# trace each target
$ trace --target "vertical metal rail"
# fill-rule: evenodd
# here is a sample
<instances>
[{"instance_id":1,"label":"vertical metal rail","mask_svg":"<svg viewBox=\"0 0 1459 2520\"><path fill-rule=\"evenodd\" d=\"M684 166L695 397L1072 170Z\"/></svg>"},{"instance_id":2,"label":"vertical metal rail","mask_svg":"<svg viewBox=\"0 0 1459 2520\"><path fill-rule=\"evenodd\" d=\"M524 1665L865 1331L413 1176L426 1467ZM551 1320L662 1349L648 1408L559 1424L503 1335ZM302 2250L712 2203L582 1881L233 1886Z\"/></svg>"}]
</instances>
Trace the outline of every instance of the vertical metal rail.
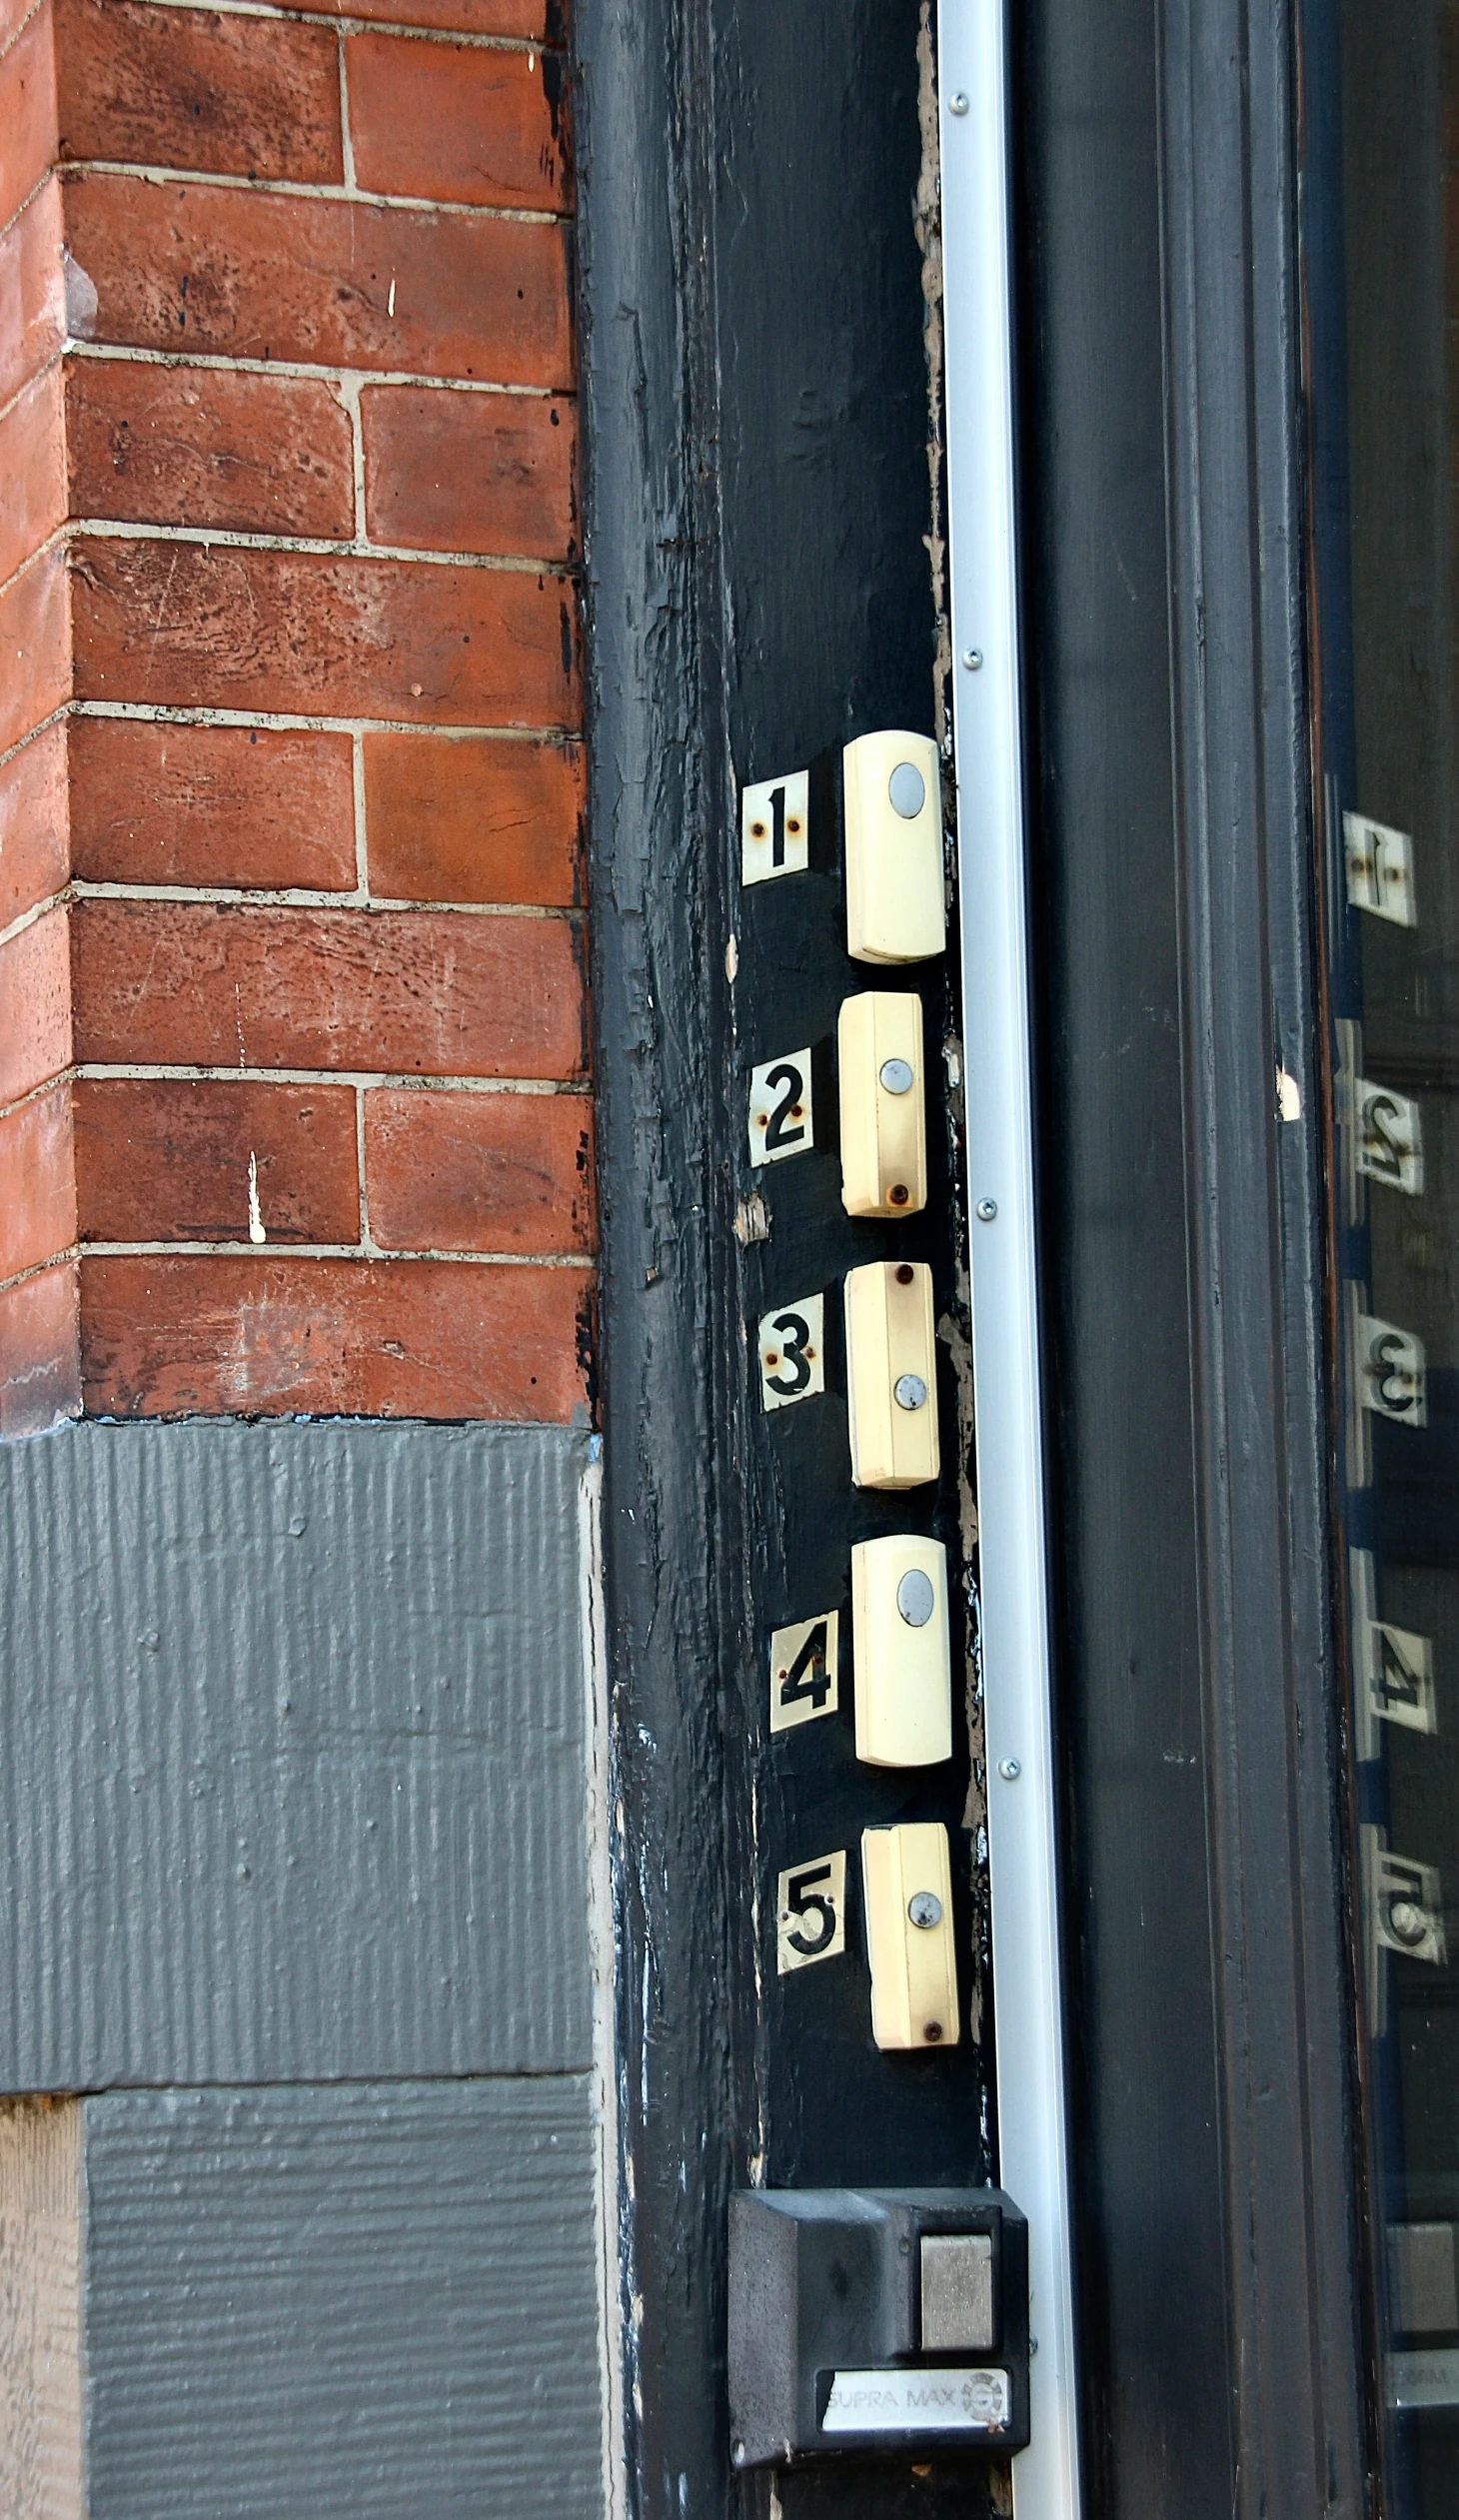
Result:
<instances>
[{"instance_id":1,"label":"vertical metal rail","mask_svg":"<svg viewBox=\"0 0 1459 2520\"><path fill-rule=\"evenodd\" d=\"M1000 2181L1029 2217L1031 2295L1031 2446L1013 2461L1017 2520L1076 2520L1080 2509L1065 2127L1035 1252L1014 496L1004 0L939 0L939 80L954 737L958 810L973 1329Z\"/></svg>"}]
</instances>

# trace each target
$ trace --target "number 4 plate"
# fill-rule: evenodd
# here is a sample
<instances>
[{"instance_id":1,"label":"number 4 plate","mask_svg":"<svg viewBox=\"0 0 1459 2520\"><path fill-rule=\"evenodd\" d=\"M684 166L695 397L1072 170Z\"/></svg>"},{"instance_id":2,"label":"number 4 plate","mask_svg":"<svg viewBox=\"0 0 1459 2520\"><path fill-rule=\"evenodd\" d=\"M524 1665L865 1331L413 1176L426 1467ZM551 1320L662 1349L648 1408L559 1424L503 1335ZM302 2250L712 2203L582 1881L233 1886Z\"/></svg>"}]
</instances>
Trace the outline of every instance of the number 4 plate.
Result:
<instances>
[{"instance_id":1,"label":"number 4 plate","mask_svg":"<svg viewBox=\"0 0 1459 2520\"><path fill-rule=\"evenodd\" d=\"M834 1611L773 1632L770 1639L770 1731L772 1735L837 1710L838 1613Z\"/></svg>"},{"instance_id":2,"label":"number 4 plate","mask_svg":"<svg viewBox=\"0 0 1459 2520\"><path fill-rule=\"evenodd\" d=\"M845 1853L841 1851L796 1866L778 1875L776 1905L778 1973L782 1974L843 1953L845 1946L844 1914Z\"/></svg>"}]
</instances>

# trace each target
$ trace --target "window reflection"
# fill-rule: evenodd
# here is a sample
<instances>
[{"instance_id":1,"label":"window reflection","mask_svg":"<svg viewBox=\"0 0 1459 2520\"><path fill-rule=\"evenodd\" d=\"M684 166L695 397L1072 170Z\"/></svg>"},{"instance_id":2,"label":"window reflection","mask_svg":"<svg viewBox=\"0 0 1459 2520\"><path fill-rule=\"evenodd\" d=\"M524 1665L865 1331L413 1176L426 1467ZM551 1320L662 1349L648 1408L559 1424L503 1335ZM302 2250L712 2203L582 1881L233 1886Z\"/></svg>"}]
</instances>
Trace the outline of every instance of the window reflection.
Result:
<instances>
[{"instance_id":1,"label":"window reflection","mask_svg":"<svg viewBox=\"0 0 1459 2520\"><path fill-rule=\"evenodd\" d=\"M1459 0L1335 0L1304 12L1304 245L1314 521L1316 709L1334 1156L1331 1186L1340 1407L1336 1465L1344 1525L1360 1993L1375 2222L1374 2308L1387 2436L1385 2505L1416 2520L1451 2520L1459 2510L1459 834L1455 790L1455 470L1459 460Z\"/></svg>"}]
</instances>

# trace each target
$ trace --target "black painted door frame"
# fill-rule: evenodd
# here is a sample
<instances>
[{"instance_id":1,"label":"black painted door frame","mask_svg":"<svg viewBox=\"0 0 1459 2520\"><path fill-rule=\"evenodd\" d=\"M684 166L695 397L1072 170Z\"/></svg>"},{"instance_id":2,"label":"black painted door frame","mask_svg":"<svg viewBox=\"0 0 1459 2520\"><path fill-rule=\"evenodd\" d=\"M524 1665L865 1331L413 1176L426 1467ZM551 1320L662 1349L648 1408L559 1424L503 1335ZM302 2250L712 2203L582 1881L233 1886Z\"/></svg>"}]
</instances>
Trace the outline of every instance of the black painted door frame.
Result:
<instances>
[{"instance_id":1,"label":"black painted door frame","mask_svg":"<svg viewBox=\"0 0 1459 2520\"><path fill-rule=\"evenodd\" d=\"M1030 931L1038 992L1039 1175L1086 2512L1124 2520L1353 2515L1371 2503L1331 1587L1320 1138L1321 1076L1314 1050L1292 31L1284 0L1031 0L1014 12ZM724 2403L724 2237L728 2192L754 2149L754 1994L731 1955L751 1849L727 1785L734 1697L725 1676L749 1627L742 1463L746 1457L727 1151L738 1126L723 939L732 927L726 838L748 665L778 656L785 716L918 722L928 670L913 572L928 529L897 397L922 393L905 110L915 91L916 0L582 0L577 19L609 1635L615 1739L627 2435L635 2511L665 2520L722 2511L762 2489L731 2477ZM826 386L798 440L819 469L778 462L766 437L756 464L757 376L780 413L788 341ZM1278 1068L1295 1082L1303 1118L1278 1119Z\"/></svg>"}]
</instances>

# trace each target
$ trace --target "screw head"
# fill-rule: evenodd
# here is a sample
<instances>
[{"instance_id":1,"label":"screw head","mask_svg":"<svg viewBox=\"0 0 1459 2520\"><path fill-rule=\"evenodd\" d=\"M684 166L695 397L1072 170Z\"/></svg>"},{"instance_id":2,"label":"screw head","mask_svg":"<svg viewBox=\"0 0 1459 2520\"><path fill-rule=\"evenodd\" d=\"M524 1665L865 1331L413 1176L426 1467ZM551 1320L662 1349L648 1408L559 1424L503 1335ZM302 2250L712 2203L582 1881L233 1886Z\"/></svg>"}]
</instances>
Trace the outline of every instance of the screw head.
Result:
<instances>
[{"instance_id":1,"label":"screw head","mask_svg":"<svg viewBox=\"0 0 1459 2520\"><path fill-rule=\"evenodd\" d=\"M1009 1782L1016 1781L1021 1772L1019 1759L1010 1757L1000 1761L998 1765L998 1773L1003 1780Z\"/></svg>"},{"instance_id":2,"label":"screw head","mask_svg":"<svg viewBox=\"0 0 1459 2520\"><path fill-rule=\"evenodd\" d=\"M927 1929L934 1927L942 1920L942 1904L936 1894L929 1891L919 1891L912 1896L908 1903L907 1912L911 1923L918 1928Z\"/></svg>"},{"instance_id":3,"label":"screw head","mask_svg":"<svg viewBox=\"0 0 1459 2520\"><path fill-rule=\"evenodd\" d=\"M979 1221L989 1223L995 1219L998 1211L996 1201L988 1196L977 1201L975 1213Z\"/></svg>"},{"instance_id":4,"label":"screw head","mask_svg":"<svg viewBox=\"0 0 1459 2520\"><path fill-rule=\"evenodd\" d=\"M969 100L965 93L957 92L948 99L948 109L954 116L961 117L965 116L969 110Z\"/></svg>"},{"instance_id":5,"label":"screw head","mask_svg":"<svg viewBox=\"0 0 1459 2520\"><path fill-rule=\"evenodd\" d=\"M982 651L975 647L968 647L962 651L961 660L963 667L971 671L975 671L981 668L983 661Z\"/></svg>"},{"instance_id":6,"label":"screw head","mask_svg":"<svg viewBox=\"0 0 1459 2520\"><path fill-rule=\"evenodd\" d=\"M907 1411L915 1411L924 1406L927 1399L927 1386L921 1377L913 1373L907 1373L897 1378L893 1388L893 1397L899 1407Z\"/></svg>"},{"instance_id":7,"label":"screw head","mask_svg":"<svg viewBox=\"0 0 1459 2520\"><path fill-rule=\"evenodd\" d=\"M1400 1941L1412 1948L1423 1941L1428 1928L1428 1920L1423 1909L1414 1902L1404 1899L1392 1901L1389 1911L1389 1919L1392 1930Z\"/></svg>"}]
</instances>

